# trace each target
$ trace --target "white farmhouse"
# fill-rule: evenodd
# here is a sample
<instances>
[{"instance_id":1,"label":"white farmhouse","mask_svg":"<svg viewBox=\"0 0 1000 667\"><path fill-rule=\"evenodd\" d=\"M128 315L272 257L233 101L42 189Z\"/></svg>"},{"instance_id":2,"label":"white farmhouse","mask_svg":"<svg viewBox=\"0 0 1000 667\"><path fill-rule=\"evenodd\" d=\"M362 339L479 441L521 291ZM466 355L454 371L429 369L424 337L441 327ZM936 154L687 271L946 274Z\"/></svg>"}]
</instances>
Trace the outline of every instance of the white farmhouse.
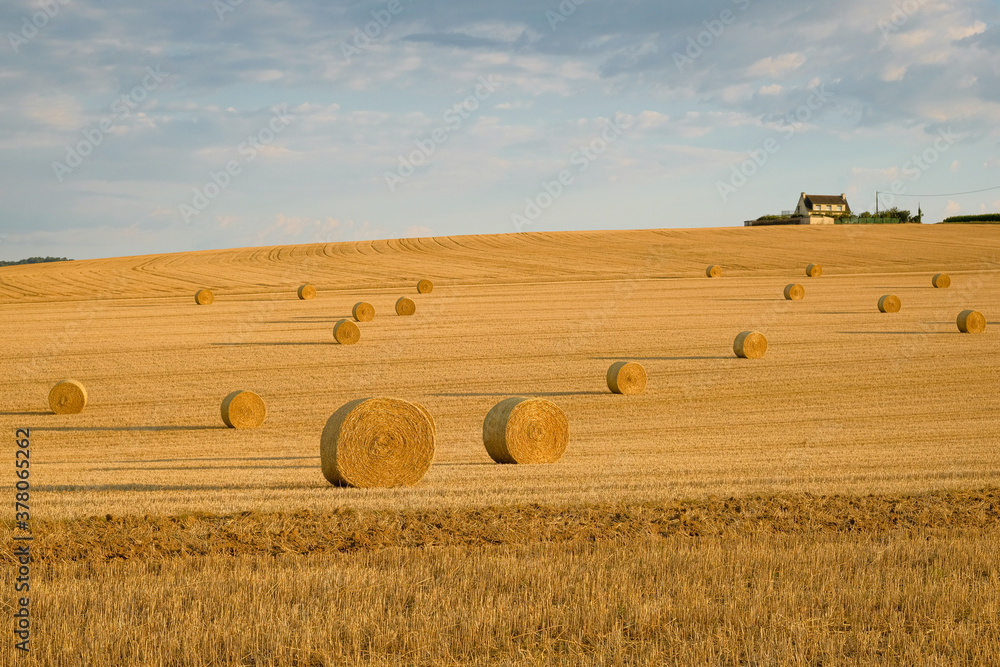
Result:
<instances>
[{"instance_id":1,"label":"white farmhouse","mask_svg":"<svg viewBox=\"0 0 1000 667\"><path fill-rule=\"evenodd\" d=\"M833 224L835 215L849 214L851 210L844 193L838 196L830 195L809 195L802 191L795 213L796 216L811 218L808 224Z\"/></svg>"}]
</instances>

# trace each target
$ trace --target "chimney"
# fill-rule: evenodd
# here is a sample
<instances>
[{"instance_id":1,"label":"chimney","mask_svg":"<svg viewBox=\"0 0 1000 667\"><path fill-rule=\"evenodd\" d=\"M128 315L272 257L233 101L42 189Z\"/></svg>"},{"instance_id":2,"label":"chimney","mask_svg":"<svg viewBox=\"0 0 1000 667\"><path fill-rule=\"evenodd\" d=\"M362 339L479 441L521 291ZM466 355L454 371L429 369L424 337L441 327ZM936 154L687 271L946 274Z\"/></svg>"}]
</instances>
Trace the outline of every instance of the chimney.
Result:
<instances>
[{"instance_id":1,"label":"chimney","mask_svg":"<svg viewBox=\"0 0 1000 667\"><path fill-rule=\"evenodd\" d=\"M841 198L845 200L846 200L846 193L841 193Z\"/></svg>"}]
</instances>

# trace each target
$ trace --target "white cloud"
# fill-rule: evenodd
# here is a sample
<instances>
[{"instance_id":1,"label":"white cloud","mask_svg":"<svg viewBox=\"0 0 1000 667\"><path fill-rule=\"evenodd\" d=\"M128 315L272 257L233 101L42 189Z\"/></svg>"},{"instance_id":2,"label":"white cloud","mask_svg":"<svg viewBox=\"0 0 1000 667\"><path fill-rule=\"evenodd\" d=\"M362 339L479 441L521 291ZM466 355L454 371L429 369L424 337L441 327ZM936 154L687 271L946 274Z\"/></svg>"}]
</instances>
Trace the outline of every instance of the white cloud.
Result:
<instances>
[{"instance_id":1,"label":"white cloud","mask_svg":"<svg viewBox=\"0 0 1000 667\"><path fill-rule=\"evenodd\" d=\"M757 61L748 68L747 73L752 76L774 78L780 77L800 67L806 62L805 54L793 52L794 53L787 53L777 57L767 57Z\"/></svg>"}]
</instances>

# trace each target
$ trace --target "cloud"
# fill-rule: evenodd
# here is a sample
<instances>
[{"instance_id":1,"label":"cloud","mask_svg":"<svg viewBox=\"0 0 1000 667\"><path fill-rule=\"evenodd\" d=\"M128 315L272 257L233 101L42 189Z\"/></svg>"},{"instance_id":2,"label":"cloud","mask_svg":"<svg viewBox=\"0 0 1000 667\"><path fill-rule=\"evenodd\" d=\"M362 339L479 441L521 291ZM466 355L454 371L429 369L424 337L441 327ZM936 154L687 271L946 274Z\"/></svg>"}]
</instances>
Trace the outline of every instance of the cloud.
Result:
<instances>
[{"instance_id":1,"label":"cloud","mask_svg":"<svg viewBox=\"0 0 1000 667\"><path fill-rule=\"evenodd\" d=\"M781 150L731 205L764 210L800 191L807 175L830 192L856 186L861 193L887 187L909 157L932 143L938 131L950 128L964 138L924 179L946 179L951 162L995 168L1000 140L1000 7L986 0L928 0L900 18L889 5L850 0L835 4L764 0L708 5L696 2L583 3L553 27L544 13L559 3L436 0L402 3L403 10L372 31L373 14L385 3L243 2L221 20L210 3L135 4L119 0L72 0L31 40L7 54L0 78L7 93L0 101L0 189L5 205L3 254L114 254L219 246L236 233L241 243L306 241L332 235L345 240L376 234L403 235L418 226L441 234L507 231L510 210L553 175L616 113L630 118L632 127L578 179L584 184L559 200L565 210L597 192L636 208L630 217L614 216L616 225L724 224L745 214L720 209L713 187L732 165L771 138L782 138ZM383 174L443 125L446 111L470 95L484 75L502 84L394 195L385 186ZM110 128L71 173L59 182L53 169L110 115L116 100L142 83L147 67L161 67L170 76ZM183 225L177 207L235 159L242 169L191 226ZM249 155L241 153L283 103L293 119L287 130ZM0 5L0 23L13 29L38 9L34 0L11 0ZM804 108L820 86L830 94L786 139L788 119ZM577 207L579 225L608 224L598 206ZM679 71L673 54L686 52L692 40L701 45L695 59ZM349 58L344 51L367 29L373 34Z\"/></svg>"}]
</instances>

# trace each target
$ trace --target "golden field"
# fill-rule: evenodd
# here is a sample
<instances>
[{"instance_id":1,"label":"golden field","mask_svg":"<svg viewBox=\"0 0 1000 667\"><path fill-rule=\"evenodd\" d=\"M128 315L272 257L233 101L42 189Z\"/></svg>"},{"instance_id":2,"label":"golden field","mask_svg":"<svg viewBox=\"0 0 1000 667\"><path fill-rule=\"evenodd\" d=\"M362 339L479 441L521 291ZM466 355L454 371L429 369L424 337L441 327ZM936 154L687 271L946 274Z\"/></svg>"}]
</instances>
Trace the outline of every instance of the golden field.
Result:
<instances>
[{"instance_id":1,"label":"golden field","mask_svg":"<svg viewBox=\"0 0 1000 667\"><path fill-rule=\"evenodd\" d=\"M27 662L4 644L0 656L38 665L615 664L996 664L1000 659L998 572L1000 388L1000 237L988 226L906 226L588 232L442 238L228 250L0 268L1 418L7 433L32 428L32 511L36 542L34 651ZM438 425L435 465L413 489L361 490L330 487L319 469L319 435L329 414L351 399L384 395L414 401L428 408ZM482 420L495 402L516 395L546 396L569 415L572 441L560 464L528 467L494 465L482 447ZM222 398L235 389L253 389L268 403L268 421L257 431L226 430L218 413ZM604 372L615 360L638 360L650 376L644 395L619 397L608 392ZM59 416L48 413L46 395L55 382L70 377L85 383L90 401L83 415ZM356 346L335 345L331 327L363 299L377 308ZM770 347L763 360L736 359L732 339L747 328L766 333ZM960 335L954 319L966 307L984 312L990 325L982 335ZM884 293L901 297L902 312L882 315L875 304ZM416 301L416 316L396 317L391 306L403 294ZM805 286L804 301L785 301L781 291L792 281ZM320 290L316 300L299 301L295 289L308 281ZM930 276L942 270L952 277L950 289L933 289ZM215 304L198 307L193 293L213 289ZM421 277L435 281L432 294L416 294ZM709 263L723 266L723 278L704 277ZM815 261L825 273L807 279L804 268ZM13 470L0 492L13 495ZM4 516L6 546L14 517Z\"/></svg>"}]
</instances>

